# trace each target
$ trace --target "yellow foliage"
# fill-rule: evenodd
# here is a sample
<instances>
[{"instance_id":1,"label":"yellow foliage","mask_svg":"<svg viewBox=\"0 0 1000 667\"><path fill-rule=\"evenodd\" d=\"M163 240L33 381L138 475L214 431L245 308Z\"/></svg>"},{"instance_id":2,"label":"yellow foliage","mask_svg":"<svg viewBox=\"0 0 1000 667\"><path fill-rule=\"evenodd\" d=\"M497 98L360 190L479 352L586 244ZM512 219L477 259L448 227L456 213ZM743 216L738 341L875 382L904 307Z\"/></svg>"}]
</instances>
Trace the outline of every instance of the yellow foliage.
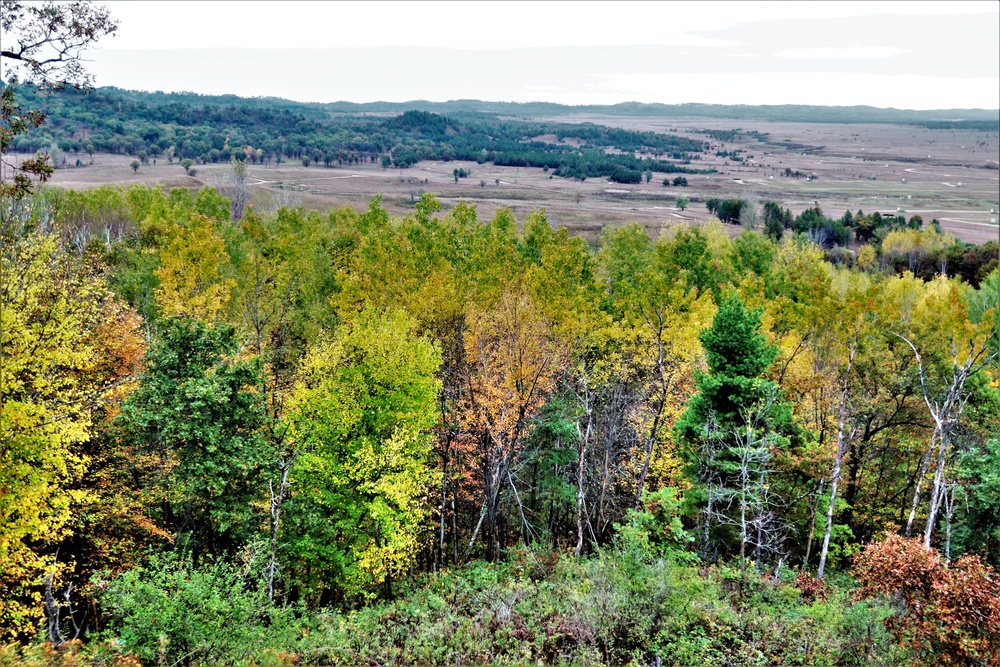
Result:
<instances>
[{"instance_id":1,"label":"yellow foliage","mask_svg":"<svg viewBox=\"0 0 1000 667\"><path fill-rule=\"evenodd\" d=\"M215 224L210 218L195 214L186 225L173 225L160 253L160 268L155 272L161 283L154 294L164 316L187 316L211 322L221 317L227 307L230 293L236 282L228 278L229 259L223 239L215 229Z\"/></svg>"},{"instance_id":2,"label":"yellow foliage","mask_svg":"<svg viewBox=\"0 0 1000 667\"><path fill-rule=\"evenodd\" d=\"M949 234L937 232L934 228L930 227L921 230L915 229L898 229L887 234L882 243L882 250L885 254L901 256L905 255L914 256L936 252L952 245L957 241Z\"/></svg>"},{"instance_id":3,"label":"yellow foliage","mask_svg":"<svg viewBox=\"0 0 1000 667\"><path fill-rule=\"evenodd\" d=\"M73 506L83 500L84 493L68 487L82 476L86 461L76 447L89 437L90 408L104 391L103 383L113 376L107 371L117 363L108 347L119 342L98 339L94 332L111 332L104 318L117 310L101 280L85 272L77 260L60 248L56 236L32 235L22 239L8 237L3 241L0 276L0 629L0 636L30 633L41 613L38 586L45 571L53 568L53 558L39 552L66 535Z\"/></svg>"},{"instance_id":4,"label":"yellow foliage","mask_svg":"<svg viewBox=\"0 0 1000 667\"><path fill-rule=\"evenodd\" d=\"M874 265L876 258L875 249L870 245L865 244L859 249L856 261L856 264L858 268L864 271L868 270Z\"/></svg>"}]
</instances>

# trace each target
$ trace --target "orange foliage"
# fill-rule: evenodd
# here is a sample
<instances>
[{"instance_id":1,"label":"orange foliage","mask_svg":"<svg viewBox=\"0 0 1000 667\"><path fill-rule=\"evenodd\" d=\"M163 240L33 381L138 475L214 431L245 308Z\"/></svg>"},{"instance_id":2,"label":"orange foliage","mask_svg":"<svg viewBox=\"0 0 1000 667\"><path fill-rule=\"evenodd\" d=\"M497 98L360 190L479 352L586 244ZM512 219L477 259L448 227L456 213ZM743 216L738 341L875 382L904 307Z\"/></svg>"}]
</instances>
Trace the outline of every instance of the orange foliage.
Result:
<instances>
[{"instance_id":1,"label":"orange foliage","mask_svg":"<svg viewBox=\"0 0 1000 667\"><path fill-rule=\"evenodd\" d=\"M861 584L859 595L866 597L882 594L898 597L903 605L902 613L886 621L887 627L903 645L918 650L926 665L1000 665L1000 579L995 571L974 555L963 556L953 563L947 564L937 551L925 549L920 540L891 535L884 542L868 544L855 560L855 575Z\"/></svg>"}]
</instances>

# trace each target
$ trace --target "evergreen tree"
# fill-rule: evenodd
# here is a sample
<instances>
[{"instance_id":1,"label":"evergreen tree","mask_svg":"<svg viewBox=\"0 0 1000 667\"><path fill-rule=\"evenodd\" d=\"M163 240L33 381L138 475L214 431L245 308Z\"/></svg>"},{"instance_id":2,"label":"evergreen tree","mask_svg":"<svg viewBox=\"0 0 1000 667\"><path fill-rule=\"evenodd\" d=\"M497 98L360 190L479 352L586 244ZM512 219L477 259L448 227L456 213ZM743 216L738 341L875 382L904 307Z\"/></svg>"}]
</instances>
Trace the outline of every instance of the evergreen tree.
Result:
<instances>
[{"instance_id":1,"label":"evergreen tree","mask_svg":"<svg viewBox=\"0 0 1000 667\"><path fill-rule=\"evenodd\" d=\"M771 510L772 500L767 479L774 450L781 446L783 437L791 428L791 410L782 400L778 383L761 377L777 357L778 347L769 344L761 330L761 309L747 309L738 296L732 295L721 303L711 326L699 335L707 357L709 372L695 374L698 389L676 427L677 434L692 447L686 452L691 474L698 484L692 498L701 502L703 555L710 558L718 549L735 550L738 542L741 565L746 566L748 546L753 548L758 566L763 552L775 550L781 540L780 522Z\"/></svg>"}]
</instances>

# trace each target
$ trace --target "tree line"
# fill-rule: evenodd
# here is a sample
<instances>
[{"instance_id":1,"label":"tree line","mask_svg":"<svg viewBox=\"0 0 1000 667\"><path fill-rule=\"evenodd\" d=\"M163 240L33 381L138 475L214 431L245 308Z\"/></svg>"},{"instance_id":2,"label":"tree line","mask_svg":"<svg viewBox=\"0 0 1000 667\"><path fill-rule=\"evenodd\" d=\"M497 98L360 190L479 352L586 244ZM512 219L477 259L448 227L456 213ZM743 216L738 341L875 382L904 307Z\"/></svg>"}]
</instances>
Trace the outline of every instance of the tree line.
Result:
<instances>
[{"instance_id":1,"label":"tree line","mask_svg":"<svg viewBox=\"0 0 1000 667\"><path fill-rule=\"evenodd\" d=\"M1000 264L1000 247L994 240L980 245L960 241L943 231L935 218L926 227L921 216L913 215L908 218L900 212L891 214L855 212L847 211L840 219L828 218L817 204L796 216L773 201L766 201L760 209L755 202L744 199L728 199L710 198L705 203L707 210L725 223L760 230L772 240L779 241L788 233L803 237L827 250L827 258L832 262L866 268L877 262L882 269L891 268L899 275L910 272L927 281L941 273L957 275L975 288ZM858 244L856 251L848 247L852 241Z\"/></svg>"},{"instance_id":2,"label":"tree line","mask_svg":"<svg viewBox=\"0 0 1000 667\"><path fill-rule=\"evenodd\" d=\"M131 155L142 161L189 159L203 163L236 160L267 164L291 160L328 167L388 161L388 166L406 168L422 160L491 162L499 166L544 167L557 176L581 178L610 176L615 170L697 173L701 171L688 165L706 149L705 143L670 134L631 131L590 124L543 123L508 120L485 114L443 115L413 110L388 118L318 114L310 109L246 99L224 105L193 105L184 95L170 96L105 89L83 92L69 90L42 92L28 86L17 87L23 104L48 114L50 122L12 138L11 150L27 153L41 151L53 154L55 167L85 165L95 152ZM566 138L575 139L579 146L562 143ZM555 134L555 142L537 138Z\"/></svg>"}]
</instances>

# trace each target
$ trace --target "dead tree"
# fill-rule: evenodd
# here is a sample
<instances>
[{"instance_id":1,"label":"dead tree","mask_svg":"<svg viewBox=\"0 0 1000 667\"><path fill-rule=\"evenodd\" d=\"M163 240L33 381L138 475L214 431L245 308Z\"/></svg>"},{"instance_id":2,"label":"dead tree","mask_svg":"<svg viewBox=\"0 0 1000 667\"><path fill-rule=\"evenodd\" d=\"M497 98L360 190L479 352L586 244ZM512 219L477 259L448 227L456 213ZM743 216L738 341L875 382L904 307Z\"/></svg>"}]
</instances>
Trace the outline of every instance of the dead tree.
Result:
<instances>
[{"instance_id":1,"label":"dead tree","mask_svg":"<svg viewBox=\"0 0 1000 667\"><path fill-rule=\"evenodd\" d=\"M230 199L232 220L236 222L243 219L251 198L250 181L246 163L234 158L230 164L230 169L219 189Z\"/></svg>"},{"instance_id":2,"label":"dead tree","mask_svg":"<svg viewBox=\"0 0 1000 667\"><path fill-rule=\"evenodd\" d=\"M920 500L923 480L936 449L936 461L927 518L924 531L924 548L930 549L932 534L945 493L945 467L952 435L959 424L964 409L971 395L965 388L967 382L973 375L993 361L998 353L989 353L989 345L995 332L978 343L970 339L968 356L963 363L959 363L958 347L951 341L951 353L952 363L950 384L944 385L943 392L936 397L931 396L932 389L928 385L927 370L916 344L900 334L894 334L909 346L915 355L923 398L934 425L931 441L925 453L919 470L906 528L906 535L910 536Z\"/></svg>"},{"instance_id":3,"label":"dead tree","mask_svg":"<svg viewBox=\"0 0 1000 667\"><path fill-rule=\"evenodd\" d=\"M76 620L75 613L71 598L72 588L72 582L68 585L62 595L64 602L58 602L53 591L53 584L54 574L50 571L43 579L44 608L46 619L46 632L48 640L53 646L58 647L67 641L62 633L61 621L64 614L73 626L74 634L71 641L79 638L83 628Z\"/></svg>"},{"instance_id":4,"label":"dead tree","mask_svg":"<svg viewBox=\"0 0 1000 667\"><path fill-rule=\"evenodd\" d=\"M577 423L578 436L578 456L576 476L577 488L577 504L576 508L577 540L574 555L578 558L582 553L584 542L584 526L586 514L585 505L585 488L584 484L587 452L587 446L592 436L593 430L593 409L591 392L585 378L581 388L582 393L581 397L585 412L586 427L581 431Z\"/></svg>"},{"instance_id":5,"label":"dead tree","mask_svg":"<svg viewBox=\"0 0 1000 667\"><path fill-rule=\"evenodd\" d=\"M290 490L289 474L299 454L299 449L293 449L289 454L278 456L277 463L279 475L278 485L276 490L273 480L269 482L271 533L271 538L268 571L268 599L274 601L274 581L276 576L278 543L281 517L284 502L287 500Z\"/></svg>"},{"instance_id":6,"label":"dead tree","mask_svg":"<svg viewBox=\"0 0 1000 667\"><path fill-rule=\"evenodd\" d=\"M732 491L733 500L738 503L739 517L730 517L729 522L738 525L740 532L740 551L741 571L745 572L748 545L754 549L755 569L759 570L763 553L776 551L781 541L780 523L772 510L772 501L768 479L770 473L769 464L772 457L773 436L768 427L768 418L772 405L772 399L768 398L760 405L744 412L745 425L732 430L734 444L728 449L729 457L735 464L735 487Z\"/></svg>"},{"instance_id":7,"label":"dead tree","mask_svg":"<svg viewBox=\"0 0 1000 667\"><path fill-rule=\"evenodd\" d=\"M842 463L848 452L852 441L856 433L856 429L853 425L848 431L847 425L850 389L849 382L857 347L856 338L851 345L848 364L845 372L838 412L838 425L836 449L831 477L831 483L830 498L826 518L827 522L825 529L817 575L818 581L823 579L832 531L835 503L840 479Z\"/></svg>"},{"instance_id":8,"label":"dead tree","mask_svg":"<svg viewBox=\"0 0 1000 667\"><path fill-rule=\"evenodd\" d=\"M772 509L774 504L768 481L775 437L770 428L770 417L776 396L772 394L766 397L756 405L742 411L742 424L720 429L713 415L708 418L699 454L699 478L706 490L707 500L703 516L703 556L707 559L711 552L711 533L713 525L730 525L739 530L741 571L745 572L749 548L754 552L755 568L759 569L763 554L777 552L784 538L781 522Z\"/></svg>"}]
</instances>

